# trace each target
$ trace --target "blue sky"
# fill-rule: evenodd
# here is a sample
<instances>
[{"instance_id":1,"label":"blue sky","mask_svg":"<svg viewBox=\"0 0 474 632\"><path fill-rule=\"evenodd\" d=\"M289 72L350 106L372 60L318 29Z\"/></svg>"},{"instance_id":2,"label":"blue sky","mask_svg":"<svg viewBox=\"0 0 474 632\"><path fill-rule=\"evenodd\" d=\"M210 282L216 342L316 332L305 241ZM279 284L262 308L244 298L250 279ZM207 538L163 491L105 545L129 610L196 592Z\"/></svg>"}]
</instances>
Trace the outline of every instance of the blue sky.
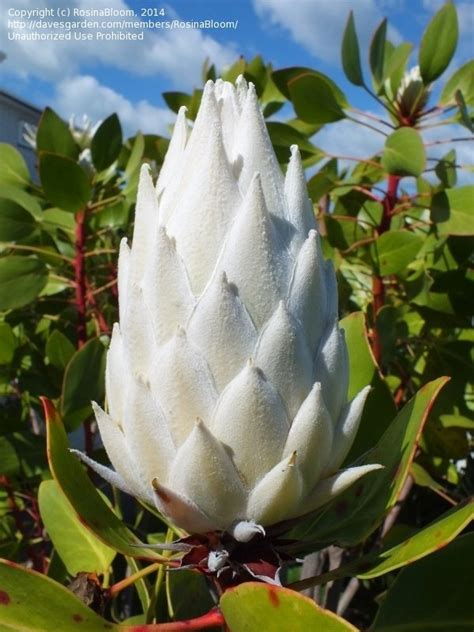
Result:
<instances>
[{"instance_id":1,"label":"blue sky","mask_svg":"<svg viewBox=\"0 0 474 632\"><path fill-rule=\"evenodd\" d=\"M10 7L24 9L61 7L126 8L164 8L167 15L164 19L178 17L184 20L239 20L237 29L147 31L141 42L53 42L9 41L7 37L7 17L5 9L0 27L0 50L7 52L7 58L0 66L2 87L40 106L51 105L64 116L88 114L93 120L101 119L115 110L120 116L127 133L134 133L138 128L145 133L165 133L173 118L162 99L161 92L172 89L187 91L200 84L200 66L207 56L222 68L241 55L250 58L259 53L276 68L294 65L310 66L330 75L345 91L353 105L372 112L378 108L362 91L348 84L341 70L339 49L342 31L349 11L353 9L364 54L373 31L384 15L388 17L391 28L389 35L392 40L418 42L428 20L442 4L442 0L178 0L167 3L151 0L10 0ZM471 57L474 32L474 2L457 0L461 34L458 49L450 71ZM354 143L371 144L372 140L356 134L352 128L346 127ZM341 144L341 135L331 126L332 141Z\"/></svg>"}]
</instances>

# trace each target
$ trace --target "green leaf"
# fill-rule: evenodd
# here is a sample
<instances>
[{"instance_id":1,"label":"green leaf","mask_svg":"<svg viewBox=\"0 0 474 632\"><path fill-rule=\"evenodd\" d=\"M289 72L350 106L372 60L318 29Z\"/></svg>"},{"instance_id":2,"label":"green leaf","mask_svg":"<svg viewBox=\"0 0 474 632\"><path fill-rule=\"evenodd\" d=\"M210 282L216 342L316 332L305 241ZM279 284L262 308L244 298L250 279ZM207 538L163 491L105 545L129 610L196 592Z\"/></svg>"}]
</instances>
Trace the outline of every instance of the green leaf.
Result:
<instances>
[{"instance_id":1,"label":"green leaf","mask_svg":"<svg viewBox=\"0 0 474 632\"><path fill-rule=\"evenodd\" d=\"M378 261L379 272L381 276L396 274L403 271L415 258L422 246L424 241L422 237L407 230L391 230L380 235L375 242L374 247Z\"/></svg>"},{"instance_id":2,"label":"green leaf","mask_svg":"<svg viewBox=\"0 0 474 632\"><path fill-rule=\"evenodd\" d=\"M30 176L28 167L22 156L13 146L6 143L0 143L0 183L3 187L3 184L20 186L24 187L30 184Z\"/></svg>"},{"instance_id":3,"label":"green leaf","mask_svg":"<svg viewBox=\"0 0 474 632\"><path fill-rule=\"evenodd\" d=\"M81 572L93 572L99 574L107 572L116 554L114 550L105 545L83 526L74 510L64 495L56 481L51 480L41 482L38 493L38 500L41 517L47 532L55 548L65 565L69 573L73 576Z\"/></svg>"},{"instance_id":4,"label":"green leaf","mask_svg":"<svg viewBox=\"0 0 474 632\"><path fill-rule=\"evenodd\" d=\"M416 177L420 176L424 169L426 160L425 151L422 139L418 132L412 128L404 127L392 133L386 140L384 150L382 157L382 165L387 172L392 175L403 176L412 176Z\"/></svg>"},{"instance_id":5,"label":"green leaf","mask_svg":"<svg viewBox=\"0 0 474 632\"><path fill-rule=\"evenodd\" d=\"M407 65L408 60L412 51L413 45L409 43L405 42L393 49L389 55L387 55L387 49L385 52L385 58L383 80L389 79L391 94L387 94L391 100L394 98L400 85L402 79ZM380 89L385 91L383 84Z\"/></svg>"},{"instance_id":6,"label":"green leaf","mask_svg":"<svg viewBox=\"0 0 474 632\"><path fill-rule=\"evenodd\" d=\"M79 149L75 142L69 126L51 108L47 107L42 114L39 124L36 139L37 152L48 152L64 156L76 160L79 153Z\"/></svg>"},{"instance_id":7,"label":"green leaf","mask_svg":"<svg viewBox=\"0 0 474 632\"><path fill-rule=\"evenodd\" d=\"M0 310L14 309L25 306L35 300L47 283L48 277L48 270L45 264L39 259L35 257L9 256L0 258Z\"/></svg>"},{"instance_id":8,"label":"green leaf","mask_svg":"<svg viewBox=\"0 0 474 632\"><path fill-rule=\"evenodd\" d=\"M474 60L470 60L462 66L452 75L443 88L439 101L441 105L447 105L456 103L455 95L459 89L462 93L467 105L474 105Z\"/></svg>"},{"instance_id":9,"label":"green leaf","mask_svg":"<svg viewBox=\"0 0 474 632\"><path fill-rule=\"evenodd\" d=\"M17 186L5 184L1 182L0 197L14 202L29 212L38 220L40 220L42 216L42 210L37 198L21 189Z\"/></svg>"},{"instance_id":10,"label":"green leaf","mask_svg":"<svg viewBox=\"0 0 474 632\"><path fill-rule=\"evenodd\" d=\"M140 133L138 133L135 138L133 142L133 146L125 170L125 175L129 178L139 169L142 160L145 147L145 143L143 135Z\"/></svg>"},{"instance_id":11,"label":"green leaf","mask_svg":"<svg viewBox=\"0 0 474 632\"><path fill-rule=\"evenodd\" d=\"M10 364L13 359L16 346L16 340L14 335L12 329L8 323L4 322L0 322L0 365L6 365Z\"/></svg>"},{"instance_id":12,"label":"green leaf","mask_svg":"<svg viewBox=\"0 0 474 632\"><path fill-rule=\"evenodd\" d=\"M461 187L440 191L433 196L431 204L431 218L436 224L439 235L462 235L469 236L474 234L474 215L473 210L474 186L469 185Z\"/></svg>"},{"instance_id":13,"label":"green leaf","mask_svg":"<svg viewBox=\"0 0 474 632\"><path fill-rule=\"evenodd\" d=\"M357 575L363 579L371 579L412 563L430 554L448 544L472 521L474 513L474 503L471 499L459 506L452 509L408 539L394 547L383 550L378 554L377 563L371 569Z\"/></svg>"},{"instance_id":14,"label":"green leaf","mask_svg":"<svg viewBox=\"0 0 474 632\"><path fill-rule=\"evenodd\" d=\"M39 167L40 177L46 197L53 205L70 212L74 213L84 208L89 201L91 193L91 189L88 177L83 169L75 162L68 158L49 153L44 153L40 155L40 163Z\"/></svg>"},{"instance_id":15,"label":"green leaf","mask_svg":"<svg viewBox=\"0 0 474 632\"><path fill-rule=\"evenodd\" d=\"M456 168L456 153L455 149L452 149L443 156L435 166L435 172L444 187L451 188L455 186L457 181Z\"/></svg>"},{"instance_id":16,"label":"green leaf","mask_svg":"<svg viewBox=\"0 0 474 632\"><path fill-rule=\"evenodd\" d=\"M342 63L345 74L351 83L357 86L364 86L364 81L361 67L359 46L353 13L354 12L350 11L343 36L341 54L342 52Z\"/></svg>"},{"instance_id":17,"label":"green leaf","mask_svg":"<svg viewBox=\"0 0 474 632\"><path fill-rule=\"evenodd\" d=\"M457 45L458 35L458 23L456 10L453 2L449 1L435 14L429 23L423 35L420 46L419 53L419 63L421 75L425 84L429 84L439 77L445 70L449 64L454 54Z\"/></svg>"},{"instance_id":18,"label":"green leaf","mask_svg":"<svg viewBox=\"0 0 474 632\"><path fill-rule=\"evenodd\" d=\"M344 546L352 546L358 544L377 528L386 514L395 503L408 475L422 430L437 395L449 378L439 378L423 387L401 410L384 433L377 445L357 461L354 465L377 463L383 465L384 469L369 473L345 492L341 494L320 511L292 531L295 537L316 542L337 542Z\"/></svg>"},{"instance_id":19,"label":"green leaf","mask_svg":"<svg viewBox=\"0 0 474 632\"><path fill-rule=\"evenodd\" d=\"M437 630L445 632L472 632L474 617L474 601L472 597L472 562L474 554L474 533L472 532L458 538L448 546L437 552L402 570L395 580L382 603L370 632L407 632L412 631L429 632Z\"/></svg>"},{"instance_id":20,"label":"green leaf","mask_svg":"<svg viewBox=\"0 0 474 632\"><path fill-rule=\"evenodd\" d=\"M0 475L5 476L17 476L20 471L20 461L17 453L8 436L0 436Z\"/></svg>"},{"instance_id":21,"label":"green leaf","mask_svg":"<svg viewBox=\"0 0 474 632\"><path fill-rule=\"evenodd\" d=\"M304 136L292 127L283 123L277 122L268 122L267 127L272 144L279 160L280 164L284 164L288 163L291 155L290 148L292 144L297 144L301 154L302 160L312 156L319 158L323 158L323 153Z\"/></svg>"},{"instance_id":22,"label":"green leaf","mask_svg":"<svg viewBox=\"0 0 474 632\"><path fill-rule=\"evenodd\" d=\"M71 428L77 427L83 421L92 415L91 401L101 401L104 397L104 379L106 348L99 338L91 339L73 355L65 370L61 399L61 413L67 425Z\"/></svg>"},{"instance_id":23,"label":"green leaf","mask_svg":"<svg viewBox=\"0 0 474 632\"><path fill-rule=\"evenodd\" d=\"M385 18L377 28L372 39L370 47L369 60L374 82L377 86L384 80L384 68L386 43L387 19Z\"/></svg>"},{"instance_id":24,"label":"green leaf","mask_svg":"<svg viewBox=\"0 0 474 632\"><path fill-rule=\"evenodd\" d=\"M122 128L118 116L114 113L102 122L92 138L91 145L91 153L93 163L97 170L101 171L109 167L119 156L122 146Z\"/></svg>"},{"instance_id":25,"label":"green leaf","mask_svg":"<svg viewBox=\"0 0 474 632\"><path fill-rule=\"evenodd\" d=\"M83 525L92 531L101 541L115 550L131 557L141 557L147 559L160 560L165 559L148 549L141 549L139 545L143 544L125 525L105 502L99 494L78 459L71 454L66 433L64 427L58 414L51 402L45 398L41 398L43 403L47 425L47 442L49 463L52 475L59 485L68 500L80 518Z\"/></svg>"},{"instance_id":26,"label":"green leaf","mask_svg":"<svg viewBox=\"0 0 474 632\"><path fill-rule=\"evenodd\" d=\"M330 83L324 77L311 72L300 74L288 82L288 86L290 97L297 115L305 122L320 124L335 122L346 117L344 112Z\"/></svg>"},{"instance_id":27,"label":"green leaf","mask_svg":"<svg viewBox=\"0 0 474 632\"><path fill-rule=\"evenodd\" d=\"M467 109L467 105L462 92L458 89L455 93L455 100L459 110L459 118L458 122L462 125L466 127L471 133L474 133L474 124L472 120L472 117Z\"/></svg>"},{"instance_id":28,"label":"green leaf","mask_svg":"<svg viewBox=\"0 0 474 632\"><path fill-rule=\"evenodd\" d=\"M75 596L71 591L42 574L29 570L8 560L0 560L0 593L1 597L0 608L0 629L5 632L50 632L55 629L65 632L77 632L84 629L88 632L120 631L119 626L109 622L98 615Z\"/></svg>"},{"instance_id":29,"label":"green leaf","mask_svg":"<svg viewBox=\"0 0 474 632\"><path fill-rule=\"evenodd\" d=\"M45 352L51 364L57 368L63 370L71 359L75 352L75 348L69 339L56 328L48 338L45 349Z\"/></svg>"},{"instance_id":30,"label":"green leaf","mask_svg":"<svg viewBox=\"0 0 474 632\"><path fill-rule=\"evenodd\" d=\"M349 360L349 373L350 377L348 393L348 398L352 399L359 391L367 385L371 385L372 389L368 396L357 435L345 463L351 463L377 443L395 416L396 410L390 391L386 383L382 378L372 353L365 324L364 314L360 312L354 312L340 321L340 325L344 332L348 350Z\"/></svg>"},{"instance_id":31,"label":"green leaf","mask_svg":"<svg viewBox=\"0 0 474 632\"><path fill-rule=\"evenodd\" d=\"M0 242L15 242L27 237L35 231L36 227L36 222L33 216L21 206L12 201L4 199L0 199Z\"/></svg>"},{"instance_id":32,"label":"green leaf","mask_svg":"<svg viewBox=\"0 0 474 632\"><path fill-rule=\"evenodd\" d=\"M173 112L178 113L180 108L183 106L189 108L192 99L191 95L181 92L163 92L162 96L165 102L168 106Z\"/></svg>"},{"instance_id":33,"label":"green leaf","mask_svg":"<svg viewBox=\"0 0 474 632\"><path fill-rule=\"evenodd\" d=\"M289 589L252 582L248 582L237 587L227 590L221 598L219 605L229 629L233 632L253 632L258 629L267 632L307 632L311 630L329 632L357 632L356 628L349 623L332 612L317 606L313 600Z\"/></svg>"}]
</instances>

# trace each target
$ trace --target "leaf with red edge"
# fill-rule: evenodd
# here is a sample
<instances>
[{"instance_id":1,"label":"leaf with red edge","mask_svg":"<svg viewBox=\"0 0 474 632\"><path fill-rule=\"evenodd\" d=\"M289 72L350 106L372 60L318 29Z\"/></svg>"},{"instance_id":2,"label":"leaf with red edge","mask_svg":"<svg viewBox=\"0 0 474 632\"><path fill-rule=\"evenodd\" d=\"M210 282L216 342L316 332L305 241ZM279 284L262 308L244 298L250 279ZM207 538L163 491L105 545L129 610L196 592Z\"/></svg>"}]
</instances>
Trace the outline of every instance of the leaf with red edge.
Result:
<instances>
[{"instance_id":1,"label":"leaf with red edge","mask_svg":"<svg viewBox=\"0 0 474 632\"><path fill-rule=\"evenodd\" d=\"M53 404L47 398L42 398L47 426L47 445L49 465L53 476L78 515L81 522L89 529L103 542L115 550L131 557L138 557L162 561L167 560L150 549L140 549L141 541L130 531L107 505L101 497L94 486L81 463L70 453L67 436L60 417Z\"/></svg>"},{"instance_id":2,"label":"leaf with red edge","mask_svg":"<svg viewBox=\"0 0 474 632\"><path fill-rule=\"evenodd\" d=\"M248 582L226 591L220 601L220 607L229 629L233 632L252 632L256 630L265 630L265 632L307 632L311 630L329 632L357 632L357 628L332 612L317 606L313 600L289 589L267 584Z\"/></svg>"},{"instance_id":3,"label":"leaf with red edge","mask_svg":"<svg viewBox=\"0 0 474 632\"><path fill-rule=\"evenodd\" d=\"M0 560L0 629L5 631L32 632L49 632L54 629L63 632L101 632L114 631L119 632L120 627L102 618L82 602L67 589L46 576L27 569L7 560Z\"/></svg>"}]
</instances>

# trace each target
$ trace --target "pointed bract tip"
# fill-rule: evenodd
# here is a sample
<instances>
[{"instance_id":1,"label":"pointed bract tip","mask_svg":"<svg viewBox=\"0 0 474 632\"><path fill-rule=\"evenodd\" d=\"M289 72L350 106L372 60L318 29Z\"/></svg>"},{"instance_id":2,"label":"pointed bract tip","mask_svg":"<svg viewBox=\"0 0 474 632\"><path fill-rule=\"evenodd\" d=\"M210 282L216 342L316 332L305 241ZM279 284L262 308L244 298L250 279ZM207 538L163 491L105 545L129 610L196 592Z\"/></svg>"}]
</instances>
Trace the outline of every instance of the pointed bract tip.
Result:
<instances>
[{"instance_id":1,"label":"pointed bract tip","mask_svg":"<svg viewBox=\"0 0 474 632\"><path fill-rule=\"evenodd\" d=\"M48 423L61 421L59 415L54 405L51 400L44 396L40 396L40 400L43 408L45 418Z\"/></svg>"},{"instance_id":2,"label":"pointed bract tip","mask_svg":"<svg viewBox=\"0 0 474 632\"><path fill-rule=\"evenodd\" d=\"M252 521L241 520L234 523L231 526L228 531L237 541L242 542L248 542L257 535L265 536L266 534L264 527Z\"/></svg>"}]
</instances>

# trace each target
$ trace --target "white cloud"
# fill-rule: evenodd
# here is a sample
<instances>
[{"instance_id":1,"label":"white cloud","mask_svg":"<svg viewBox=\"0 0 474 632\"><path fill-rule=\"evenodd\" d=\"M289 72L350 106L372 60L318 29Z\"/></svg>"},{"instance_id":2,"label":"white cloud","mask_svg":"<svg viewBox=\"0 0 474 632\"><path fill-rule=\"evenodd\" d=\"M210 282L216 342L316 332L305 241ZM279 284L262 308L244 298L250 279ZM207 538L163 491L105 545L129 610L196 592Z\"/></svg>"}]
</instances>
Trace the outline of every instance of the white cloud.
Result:
<instances>
[{"instance_id":1,"label":"white cloud","mask_svg":"<svg viewBox=\"0 0 474 632\"><path fill-rule=\"evenodd\" d=\"M340 44L345 24L350 10L354 11L359 40L362 50L366 49L371 39L374 30L383 18L375 0L317 0L300 0L296 3L285 0L253 0L255 10L262 20L270 20L271 24L278 26L289 31L295 41L301 44L313 55L325 61L332 63L340 62ZM395 29L389 28L389 37L396 43L402 39Z\"/></svg>"},{"instance_id":2,"label":"white cloud","mask_svg":"<svg viewBox=\"0 0 474 632\"><path fill-rule=\"evenodd\" d=\"M8 19L4 16L0 23L0 39L3 49L7 54L7 59L4 63L4 70L25 77L33 76L52 81L79 72L82 66L99 64L116 68L138 75L160 75L168 77L182 88L201 83L200 75L203 61L209 56L219 67L232 63L237 54L232 45L224 46L208 35L199 30L145 30L144 41L81 41L72 39L71 41L25 41L8 39ZM124 0L58 0L54 3L50 0L18 0L14 7L24 9L67 8L95 8L130 9ZM47 17L46 20L57 20L57 17ZM71 21L81 19L70 17ZM81 29L85 34L88 29ZM87 18L93 20L103 18ZM96 29L88 31L95 33ZM119 18L105 18L118 20ZM136 18L122 18L131 20Z\"/></svg>"},{"instance_id":3,"label":"white cloud","mask_svg":"<svg viewBox=\"0 0 474 632\"><path fill-rule=\"evenodd\" d=\"M68 120L73 113L78 121L84 113L94 122L103 119L115 111L118 115L126 133L132 135L139 130L145 133L163 134L167 135L167 126L174 121L175 115L168 109L156 107L145 100L133 103L117 92L99 83L95 77L84 75L78 75L61 80L56 87L56 96L53 105L62 116Z\"/></svg>"}]
</instances>

